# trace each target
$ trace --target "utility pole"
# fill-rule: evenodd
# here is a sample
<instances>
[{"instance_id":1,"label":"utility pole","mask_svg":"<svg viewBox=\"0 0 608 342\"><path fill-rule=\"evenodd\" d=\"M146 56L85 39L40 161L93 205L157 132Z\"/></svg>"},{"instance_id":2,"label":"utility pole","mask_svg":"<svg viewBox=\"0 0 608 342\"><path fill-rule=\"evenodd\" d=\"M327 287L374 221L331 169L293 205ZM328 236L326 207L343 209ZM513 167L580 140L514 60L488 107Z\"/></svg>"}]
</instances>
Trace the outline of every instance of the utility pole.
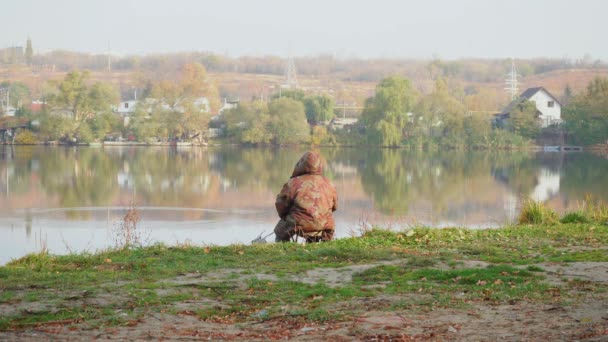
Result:
<instances>
[{"instance_id":1,"label":"utility pole","mask_svg":"<svg viewBox=\"0 0 608 342\"><path fill-rule=\"evenodd\" d=\"M285 87L291 89L297 89L299 85L297 79L295 63L291 54L288 58L286 66L285 75Z\"/></svg>"},{"instance_id":2,"label":"utility pole","mask_svg":"<svg viewBox=\"0 0 608 342\"><path fill-rule=\"evenodd\" d=\"M518 79L519 76L516 71L515 64L513 59L511 59L511 71L507 74L507 78L505 79L505 83L506 87L504 88L509 94L511 98L511 100L515 100L518 96L519 95L519 91L518 84L519 84Z\"/></svg>"}]
</instances>

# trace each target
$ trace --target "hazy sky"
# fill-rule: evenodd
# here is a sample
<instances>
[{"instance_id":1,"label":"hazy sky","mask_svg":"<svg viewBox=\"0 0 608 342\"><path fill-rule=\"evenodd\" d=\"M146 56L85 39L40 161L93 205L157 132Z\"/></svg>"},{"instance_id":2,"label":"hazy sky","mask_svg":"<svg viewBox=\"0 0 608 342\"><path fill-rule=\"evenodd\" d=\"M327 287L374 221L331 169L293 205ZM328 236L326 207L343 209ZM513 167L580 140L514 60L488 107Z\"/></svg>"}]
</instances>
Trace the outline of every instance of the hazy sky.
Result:
<instances>
[{"instance_id":1,"label":"hazy sky","mask_svg":"<svg viewBox=\"0 0 608 342\"><path fill-rule=\"evenodd\" d=\"M108 51L108 42L112 52L120 54L139 54L197 50L238 55L313 55L328 53L343 57L412 57L453 59L463 57L556 57L579 58L588 53L594 57L608 60L608 47L606 36L608 32L608 1L598 0L434 0L405 1L373 0L365 1L349 0L228 0L206 1L184 0L3 0L0 9L0 46L25 45L26 37L31 36L35 50L63 49L99 53Z\"/></svg>"}]
</instances>

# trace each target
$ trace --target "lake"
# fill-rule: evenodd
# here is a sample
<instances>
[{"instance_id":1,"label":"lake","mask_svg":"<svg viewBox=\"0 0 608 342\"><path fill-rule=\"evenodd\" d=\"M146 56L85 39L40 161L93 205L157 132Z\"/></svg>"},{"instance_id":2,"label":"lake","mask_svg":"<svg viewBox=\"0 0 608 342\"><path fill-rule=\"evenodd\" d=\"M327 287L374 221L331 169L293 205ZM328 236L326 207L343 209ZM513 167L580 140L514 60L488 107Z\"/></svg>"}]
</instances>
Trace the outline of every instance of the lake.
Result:
<instances>
[{"instance_id":1,"label":"lake","mask_svg":"<svg viewBox=\"0 0 608 342\"><path fill-rule=\"evenodd\" d=\"M290 175L304 148L185 147L122 147L0 146L0 264L46 247L51 253L92 252L116 245L116 233L129 206L134 205L142 218L137 227L145 243L162 242L168 244L223 245L231 243L249 243L261 233L270 233L278 219L274 207L274 198ZM497 227L516 220L522 200L532 198L544 202L558 212L576 208L587 195L603 201L608 201L608 158L586 153L489 152L435 152L363 148L322 148L321 152L329 162L325 173L336 186L339 196L339 210L335 213L338 237L351 236L374 224L396 229L417 225L477 227Z\"/></svg>"}]
</instances>

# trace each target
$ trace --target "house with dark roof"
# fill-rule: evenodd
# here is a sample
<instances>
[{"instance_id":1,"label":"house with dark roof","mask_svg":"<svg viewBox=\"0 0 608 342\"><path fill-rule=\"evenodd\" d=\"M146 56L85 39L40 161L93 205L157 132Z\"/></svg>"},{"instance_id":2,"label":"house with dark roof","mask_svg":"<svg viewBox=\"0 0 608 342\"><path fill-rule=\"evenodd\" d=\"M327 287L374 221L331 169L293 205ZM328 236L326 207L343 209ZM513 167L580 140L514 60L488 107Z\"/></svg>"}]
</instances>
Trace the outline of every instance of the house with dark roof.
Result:
<instances>
[{"instance_id":1,"label":"house with dark roof","mask_svg":"<svg viewBox=\"0 0 608 342\"><path fill-rule=\"evenodd\" d=\"M509 104L501 113L495 114L494 120L495 126L504 126L505 122L510 118L510 113L520 104L524 101L530 101L534 103L537 109L536 116L539 121L540 126L543 128L547 127L551 125L562 123L561 114L561 103L550 93L544 87L536 87L534 88L529 88L523 92L520 96Z\"/></svg>"}]
</instances>

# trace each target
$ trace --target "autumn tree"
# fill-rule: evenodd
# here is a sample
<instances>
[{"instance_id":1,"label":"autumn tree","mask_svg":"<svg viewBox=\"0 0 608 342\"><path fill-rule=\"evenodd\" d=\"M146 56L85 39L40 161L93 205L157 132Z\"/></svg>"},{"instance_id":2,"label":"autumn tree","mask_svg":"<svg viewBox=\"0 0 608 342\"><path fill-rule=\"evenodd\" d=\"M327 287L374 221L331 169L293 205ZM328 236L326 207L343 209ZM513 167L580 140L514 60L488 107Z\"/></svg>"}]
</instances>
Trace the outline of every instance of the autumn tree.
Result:
<instances>
[{"instance_id":1,"label":"autumn tree","mask_svg":"<svg viewBox=\"0 0 608 342\"><path fill-rule=\"evenodd\" d=\"M67 74L62 81L51 82L52 92L46 96L47 103L50 107L50 115L43 120L41 124L43 132L47 131L49 137L60 138L73 138L79 141L89 142L95 139L102 139L111 127L115 127L117 125L101 125L97 117L104 114L106 119L111 115L112 107L119 99L118 91L109 84L100 82L89 85L89 72L74 71ZM64 121L63 116L71 119ZM49 125L50 130L42 126Z\"/></svg>"},{"instance_id":2,"label":"autumn tree","mask_svg":"<svg viewBox=\"0 0 608 342\"><path fill-rule=\"evenodd\" d=\"M111 106L118 102L119 96L117 91L111 85L101 82L97 82L90 86L88 85L89 73L86 71L82 72L74 71L67 74L63 80L59 82L52 82L56 91L48 96L47 102L53 110L68 113L75 122L81 122L103 112L107 112L111 111Z\"/></svg>"},{"instance_id":3,"label":"autumn tree","mask_svg":"<svg viewBox=\"0 0 608 342\"><path fill-rule=\"evenodd\" d=\"M183 65L179 78L175 80L161 80L153 84L150 91L151 98L143 104L154 120L162 123L161 136L168 138L178 137L186 139L196 136L204 135L207 129L211 113L219 107L219 95L216 87L208 78L205 68L199 62Z\"/></svg>"}]
</instances>

